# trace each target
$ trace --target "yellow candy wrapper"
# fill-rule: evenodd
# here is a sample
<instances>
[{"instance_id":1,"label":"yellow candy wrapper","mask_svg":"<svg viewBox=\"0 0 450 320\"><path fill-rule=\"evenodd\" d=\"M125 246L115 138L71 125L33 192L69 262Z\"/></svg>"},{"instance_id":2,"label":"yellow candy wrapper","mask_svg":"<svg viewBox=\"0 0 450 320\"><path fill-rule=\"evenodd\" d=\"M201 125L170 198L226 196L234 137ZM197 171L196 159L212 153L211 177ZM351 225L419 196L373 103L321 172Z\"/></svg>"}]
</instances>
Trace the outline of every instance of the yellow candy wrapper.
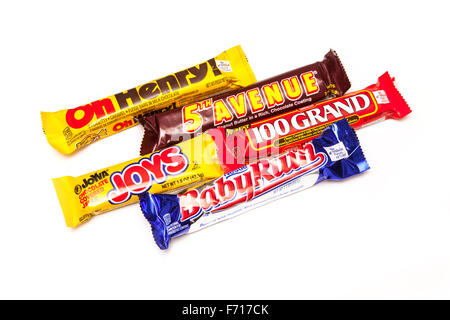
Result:
<instances>
[{"instance_id":1,"label":"yellow candy wrapper","mask_svg":"<svg viewBox=\"0 0 450 320\"><path fill-rule=\"evenodd\" d=\"M256 79L240 46L236 46L201 64L180 71L131 89L88 104L71 109L66 109L54 112L41 112L43 129L49 143L56 149L65 154L70 154L92 143L138 124L137 118L138 116L180 107L216 94L247 86L254 83Z\"/></svg>"},{"instance_id":2,"label":"yellow candy wrapper","mask_svg":"<svg viewBox=\"0 0 450 320\"><path fill-rule=\"evenodd\" d=\"M194 138L156 152L125 162L76 177L67 176L53 179L53 183L57 193L60 204L62 208L67 226L75 227L95 215L139 201L137 194L150 190L153 193L178 193L190 187L196 186L219 177L224 174L218 154L222 151L215 145L224 139L215 139L213 132L207 132ZM215 132L222 134L220 130Z\"/></svg>"}]
</instances>

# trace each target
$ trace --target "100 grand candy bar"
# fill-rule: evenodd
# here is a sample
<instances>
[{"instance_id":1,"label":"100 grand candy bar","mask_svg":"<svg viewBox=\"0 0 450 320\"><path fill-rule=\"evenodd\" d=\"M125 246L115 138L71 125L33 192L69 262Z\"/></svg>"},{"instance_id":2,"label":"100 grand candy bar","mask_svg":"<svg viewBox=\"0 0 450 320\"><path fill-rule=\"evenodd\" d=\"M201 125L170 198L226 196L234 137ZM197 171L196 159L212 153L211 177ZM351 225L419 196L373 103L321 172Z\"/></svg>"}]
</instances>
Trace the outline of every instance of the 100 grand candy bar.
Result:
<instances>
[{"instance_id":1,"label":"100 grand candy bar","mask_svg":"<svg viewBox=\"0 0 450 320\"><path fill-rule=\"evenodd\" d=\"M238 169L228 173L213 181L194 188L178 195L154 194L150 191L139 195L142 212L151 226L155 242L162 249L167 249L172 238L193 232L243 213L253 208L305 189L325 180L342 180L370 169L355 133L345 118L327 127L320 136L303 146L269 159L260 159Z\"/></svg>"},{"instance_id":2,"label":"100 grand candy bar","mask_svg":"<svg viewBox=\"0 0 450 320\"><path fill-rule=\"evenodd\" d=\"M233 146L224 151L231 154L226 163L229 169L233 169L244 163L258 158L262 158L281 153L294 147L298 146L320 135L327 126L343 118L347 119L351 126L356 129L387 119L401 119L411 112L410 108L395 86L393 78L387 72L378 78L377 83L371 85L362 90L356 91L337 98L331 99L252 123L248 127L229 136L227 146Z\"/></svg>"}]
</instances>

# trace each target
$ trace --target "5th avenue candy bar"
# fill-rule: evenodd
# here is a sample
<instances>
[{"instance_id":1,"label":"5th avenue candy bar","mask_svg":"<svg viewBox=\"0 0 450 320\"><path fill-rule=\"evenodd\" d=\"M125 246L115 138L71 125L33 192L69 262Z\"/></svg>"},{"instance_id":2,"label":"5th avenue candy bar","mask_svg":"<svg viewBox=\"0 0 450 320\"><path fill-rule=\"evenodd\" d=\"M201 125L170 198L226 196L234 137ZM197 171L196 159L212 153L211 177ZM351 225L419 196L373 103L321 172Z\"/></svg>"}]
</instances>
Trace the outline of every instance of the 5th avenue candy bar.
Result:
<instances>
[{"instance_id":1,"label":"5th avenue candy bar","mask_svg":"<svg viewBox=\"0 0 450 320\"><path fill-rule=\"evenodd\" d=\"M232 128L237 128L249 125L253 122L278 114L306 106L323 99L343 95L350 87L350 82L340 61L335 51L331 50L325 56L323 60L279 75L238 90L187 105L175 110L143 117L140 120L146 130L141 148L141 154L149 153L194 136L209 129L217 127Z\"/></svg>"}]
</instances>

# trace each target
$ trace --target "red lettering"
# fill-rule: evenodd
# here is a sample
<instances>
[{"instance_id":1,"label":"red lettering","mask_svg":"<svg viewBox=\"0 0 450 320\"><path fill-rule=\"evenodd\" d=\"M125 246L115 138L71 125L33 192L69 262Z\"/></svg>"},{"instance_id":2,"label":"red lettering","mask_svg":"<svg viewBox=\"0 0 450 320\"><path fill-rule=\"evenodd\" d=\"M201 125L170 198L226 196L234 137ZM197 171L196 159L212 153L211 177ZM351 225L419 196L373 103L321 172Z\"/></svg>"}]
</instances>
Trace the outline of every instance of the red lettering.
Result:
<instances>
[{"instance_id":1,"label":"red lettering","mask_svg":"<svg viewBox=\"0 0 450 320\"><path fill-rule=\"evenodd\" d=\"M216 185L219 197L221 202L225 202L229 200L234 197L236 190L236 188L234 184L231 180L226 180L225 183L223 177L221 177L216 181Z\"/></svg>"},{"instance_id":2,"label":"red lettering","mask_svg":"<svg viewBox=\"0 0 450 320\"><path fill-rule=\"evenodd\" d=\"M162 183L165 179L165 175L162 169L161 156L160 154L153 154L150 159L142 159L140 163L142 167L149 171L158 183Z\"/></svg>"},{"instance_id":3,"label":"red lettering","mask_svg":"<svg viewBox=\"0 0 450 320\"><path fill-rule=\"evenodd\" d=\"M132 125L134 123L131 120L127 120L123 122L116 123L113 128L113 131L118 132L116 131L120 131Z\"/></svg>"},{"instance_id":4,"label":"red lettering","mask_svg":"<svg viewBox=\"0 0 450 320\"><path fill-rule=\"evenodd\" d=\"M270 181L275 177L269 172L270 166L270 164L268 160L262 160L255 163L250 164L251 169L252 169L255 181L255 186L259 186L261 183L261 178L263 178L269 181Z\"/></svg>"},{"instance_id":5,"label":"red lettering","mask_svg":"<svg viewBox=\"0 0 450 320\"><path fill-rule=\"evenodd\" d=\"M166 169L167 173L172 174L178 173L180 171L184 169L187 164L188 160L184 156L179 153L179 149L174 147L170 148L168 148L162 151L161 154L161 160L166 164Z\"/></svg>"},{"instance_id":6,"label":"red lettering","mask_svg":"<svg viewBox=\"0 0 450 320\"><path fill-rule=\"evenodd\" d=\"M200 196L200 204L203 210L207 210L214 206L216 206L219 202L219 200L217 199L214 187L203 190Z\"/></svg>"},{"instance_id":7,"label":"red lettering","mask_svg":"<svg viewBox=\"0 0 450 320\"><path fill-rule=\"evenodd\" d=\"M86 105L71 109L67 110L66 115L66 122L71 128L78 129L83 127L90 123L95 114L98 120L108 114L114 113L115 109L110 99L106 98L106 99L96 101Z\"/></svg>"},{"instance_id":8,"label":"red lettering","mask_svg":"<svg viewBox=\"0 0 450 320\"><path fill-rule=\"evenodd\" d=\"M248 201L253 198L254 194L253 181L251 171L249 171L236 177L234 177L236 184L238 192L242 194L246 193L246 200ZM245 180L245 186L244 183L244 178Z\"/></svg>"},{"instance_id":9,"label":"red lettering","mask_svg":"<svg viewBox=\"0 0 450 320\"><path fill-rule=\"evenodd\" d=\"M296 153L295 153L291 151L285 154L274 161L272 161L272 171L277 178L284 174L288 174L290 171L295 170L299 168L301 164L301 160L297 157Z\"/></svg>"},{"instance_id":10,"label":"red lettering","mask_svg":"<svg viewBox=\"0 0 450 320\"><path fill-rule=\"evenodd\" d=\"M151 177L145 168L139 165L135 164L136 165L129 166L123 173L123 180L130 191L134 193L139 193L145 191L148 186L151 182Z\"/></svg>"},{"instance_id":11,"label":"red lettering","mask_svg":"<svg viewBox=\"0 0 450 320\"><path fill-rule=\"evenodd\" d=\"M108 200L114 204L118 204L123 202L127 200L130 196L130 194L127 188L125 183L122 178L122 175L119 173L111 175L111 182L114 188L114 189L108 192Z\"/></svg>"},{"instance_id":12,"label":"red lettering","mask_svg":"<svg viewBox=\"0 0 450 320\"><path fill-rule=\"evenodd\" d=\"M176 147L173 147L162 150L161 152L152 154L149 158L142 158L139 162L129 165L121 172L112 173L111 179L114 189L108 193L108 199L111 203L116 204L124 202L128 200L131 194L137 194L146 191L151 187L153 180L157 183L164 183L167 179L167 175L175 175L185 170L188 164L188 159L181 152L180 148Z\"/></svg>"}]
</instances>

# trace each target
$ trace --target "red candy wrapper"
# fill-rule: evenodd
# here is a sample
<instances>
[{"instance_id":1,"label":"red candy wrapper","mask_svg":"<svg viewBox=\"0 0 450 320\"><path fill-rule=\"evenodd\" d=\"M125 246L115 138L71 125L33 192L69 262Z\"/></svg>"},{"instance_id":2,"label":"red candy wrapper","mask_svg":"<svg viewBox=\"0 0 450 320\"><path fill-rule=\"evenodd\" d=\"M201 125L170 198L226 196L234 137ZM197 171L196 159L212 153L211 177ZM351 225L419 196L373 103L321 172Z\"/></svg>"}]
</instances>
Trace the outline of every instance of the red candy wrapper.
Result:
<instances>
[{"instance_id":1,"label":"red candy wrapper","mask_svg":"<svg viewBox=\"0 0 450 320\"><path fill-rule=\"evenodd\" d=\"M257 121L297 109L325 99L343 95L350 87L350 82L339 58L335 51L330 50L321 61L286 72L241 89L224 94L214 96L208 99L184 106L179 109L157 114L141 117L140 121L146 130L141 147L141 154L146 154L190 138L207 130L219 127L230 129L236 129L246 127Z\"/></svg>"},{"instance_id":2,"label":"red candy wrapper","mask_svg":"<svg viewBox=\"0 0 450 320\"><path fill-rule=\"evenodd\" d=\"M261 159L275 154L279 154L298 146L319 136L322 131L331 124L346 117L350 125L356 129L387 119L401 119L411 112L410 108L395 86L394 80L387 71L379 78L377 83L369 86L362 90L347 94L341 97L323 101L312 105L256 122L252 123L249 128L234 133L228 136L226 144L234 148L225 150L225 154L219 156L225 159L230 171L255 159Z\"/></svg>"}]
</instances>

